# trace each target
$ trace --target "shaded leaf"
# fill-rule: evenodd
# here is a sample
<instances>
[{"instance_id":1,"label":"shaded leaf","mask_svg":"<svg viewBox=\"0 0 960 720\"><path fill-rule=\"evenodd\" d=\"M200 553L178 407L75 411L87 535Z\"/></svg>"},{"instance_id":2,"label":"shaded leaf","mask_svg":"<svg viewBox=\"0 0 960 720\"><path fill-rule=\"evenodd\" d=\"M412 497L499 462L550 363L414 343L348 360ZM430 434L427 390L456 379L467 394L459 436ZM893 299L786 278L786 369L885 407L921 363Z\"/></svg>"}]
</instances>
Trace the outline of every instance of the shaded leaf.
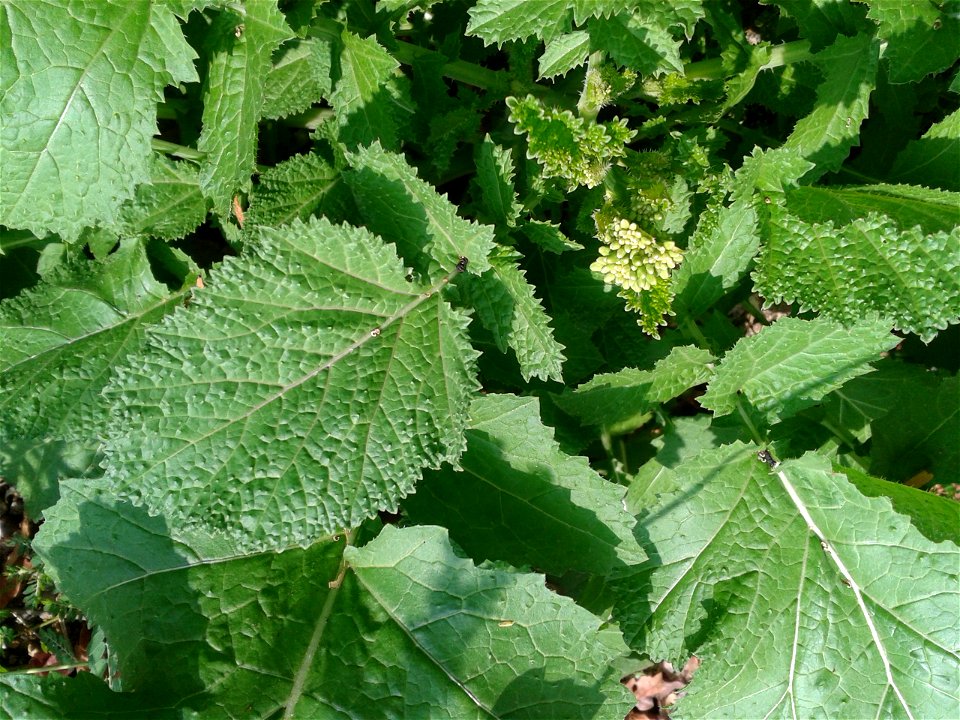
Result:
<instances>
[{"instance_id":1,"label":"shaded leaf","mask_svg":"<svg viewBox=\"0 0 960 720\"><path fill-rule=\"evenodd\" d=\"M172 293L154 277L142 242L125 239L116 251L99 262L73 256L34 288L0 304L0 473L25 497L30 516L37 517L56 500L59 478L82 475L94 469L100 438L109 416L109 406L100 395L117 363L144 346L146 328L186 298L188 287Z\"/></svg>"},{"instance_id":2,"label":"shaded leaf","mask_svg":"<svg viewBox=\"0 0 960 720\"><path fill-rule=\"evenodd\" d=\"M632 520L622 508L623 488L601 478L582 458L567 455L560 451L551 428L541 423L538 400L507 395L491 395L474 400L466 433L468 447L461 459L462 472L445 469L427 474L403 506L412 521L449 527L452 538L476 560L503 560L519 565L531 564L557 576L572 569L600 576L614 568L639 561L639 550L632 533Z\"/></svg>"}]
</instances>

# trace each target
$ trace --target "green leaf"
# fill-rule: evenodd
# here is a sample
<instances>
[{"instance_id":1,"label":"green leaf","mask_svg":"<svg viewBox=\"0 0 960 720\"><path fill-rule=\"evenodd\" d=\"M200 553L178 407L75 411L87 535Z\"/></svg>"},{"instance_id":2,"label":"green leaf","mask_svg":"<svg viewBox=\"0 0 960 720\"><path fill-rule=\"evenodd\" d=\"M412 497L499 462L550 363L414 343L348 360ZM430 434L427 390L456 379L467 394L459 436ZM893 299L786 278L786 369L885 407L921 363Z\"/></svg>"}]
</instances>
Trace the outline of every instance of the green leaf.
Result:
<instances>
[{"instance_id":1,"label":"green leaf","mask_svg":"<svg viewBox=\"0 0 960 720\"><path fill-rule=\"evenodd\" d=\"M379 714L394 717L506 717L521 708L550 717L596 717L628 704L610 665L625 649L616 631L600 630L601 620L545 588L543 576L480 568L454 554L443 529L427 527L399 529L388 527L366 547L343 549L343 541L327 538L307 549L240 554L222 539L193 532L72 482L36 543L59 585L105 631L118 658L124 687L143 700L164 699L186 715L319 717L330 707L353 716L366 716L374 705ZM156 617L171 617L171 624L157 624ZM107 539L99 529L112 528Z\"/></svg>"},{"instance_id":2,"label":"green leaf","mask_svg":"<svg viewBox=\"0 0 960 720\"><path fill-rule=\"evenodd\" d=\"M737 409L741 393L772 425L813 404L848 380L872 370L868 363L879 359L882 352L896 345L899 340L889 332L889 325L881 320L864 320L848 328L824 318L808 321L787 317L779 320L756 335L742 340L722 358L706 393L698 400L702 406L714 411L715 415L726 415Z\"/></svg>"},{"instance_id":3,"label":"green leaf","mask_svg":"<svg viewBox=\"0 0 960 720\"><path fill-rule=\"evenodd\" d=\"M3 170L0 174L0 224L13 228L26 228L41 236L53 231L69 242L77 238L84 227L114 223L121 203L132 196L134 186L149 179L150 139L156 129L156 103L163 99L164 85L197 80L192 61L196 56L186 42L174 15L163 4L110 0L93 3L43 3L32 0L4 0L0 14L0 114L4 119L0 136Z\"/></svg>"},{"instance_id":4,"label":"green leaf","mask_svg":"<svg viewBox=\"0 0 960 720\"><path fill-rule=\"evenodd\" d=\"M931 372L917 372L894 387L895 397L888 407L896 408L873 423L870 462L870 473L895 481L906 481L921 470L930 472L936 482L945 483L956 482L960 475L960 445L956 442L960 434L960 382L956 376L946 378Z\"/></svg>"},{"instance_id":5,"label":"green leaf","mask_svg":"<svg viewBox=\"0 0 960 720\"><path fill-rule=\"evenodd\" d=\"M794 18L802 36L811 41L811 49L816 51L834 42L838 34L851 36L864 28L865 8L858 3L845 3L832 0L775 0L770 3L779 6L783 13Z\"/></svg>"},{"instance_id":6,"label":"green leaf","mask_svg":"<svg viewBox=\"0 0 960 720\"><path fill-rule=\"evenodd\" d=\"M252 226L280 226L297 219L305 221L314 214L340 220L353 205L352 198L344 183L339 169L332 166L319 155L313 153L295 156L263 172L260 176L258 185L254 188L246 221Z\"/></svg>"},{"instance_id":7,"label":"green leaf","mask_svg":"<svg viewBox=\"0 0 960 720\"><path fill-rule=\"evenodd\" d=\"M873 215L836 228L832 222L809 225L787 214L774 211L771 215L769 239L762 249L754 275L757 291L770 302L799 302L803 308L816 310L833 319L850 322L872 313L881 313L892 320L895 328L918 334L926 343L949 324L960 322L960 227L954 227L952 233L940 232L925 235L918 227L903 229L885 218Z\"/></svg>"},{"instance_id":8,"label":"green leaf","mask_svg":"<svg viewBox=\"0 0 960 720\"><path fill-rule=\"evenodd\" d=\"M583 246L567 238L557 224L535 220L529 220L521 225L519 229L524 237L547 252L558 254L573 250L582 250Z\"/></svg>"},{"instance_id":9,"label":"green leaf","mask_svg":"<svg viewBox=\"0 0 960 720\"><path fill-rule=\"evenodd\" d=\"M616 567L632 564L643 559L633 535L633 519L622 509L623 488L601 478L582 458L566 455L558 448L553 429L541 423L538 399L501 395L491 395L474 400L466 433L468 447L462 458L462 472L446 469L426 474L414 494L404 500L404 511L412 521L423 524L440 524L449 528L453 539L475 560L502 560L518 565L532 565L557 576L571 570L602 576Z\"/></svg>"},{"instance_id":10,"label":"green leaf","mask_svg":"<svg viewBox=\"0 0 960 720\"><path fill-rule=\"evenodd\" d=\"M253 0L244 5L237 16L232 12L223 12L217 16L207 31L207 40L211 50L204 91L203 127L197 149L205 155L201 171L201 188L220 218L229 218L233 196L249 188L251 175L255 169L257 134L263 100L264 80L272 68L272 52L292 34L274 0Z\"/></svg>"},{"instance_id":11,"label":"green leaf","mask_svg":"<svg viewBox=\"0 0 960 720\"><path fill-rule=\"evenodd\" d=\"M634 3L622 0L479 0L469 11L470 21L467 27L467 34L479 37L487 44L500 44L513 40L519 40L535 36L548 42L564 31L569 29L571 19L578 24L584 23L588 18L604 16L630 9Z\"/></svg>"},{"instance_id":12,"label":"green leaf","mask_svg":"<svg viewBox=\"0 0 960 720\"><path fill-rule=\"evenodd\" d=\"M827 396L823 403L826 420L834 426L852 434L859 442L865 442L872 435L871 424L891 412L898 407L903 395L919 391L917 384L927 373L925 368L886 358L875 364L876 371L853 379ZM935 386L936 381L930 378Z\"/></svg>"},{"instance_id":13,"label":"green leaf","mask_svg":"<svg viewBox=\"0 0 960 720\"><path fill-rule=\"evenodd\" d=\"M394 83L399 64L373 37L363 39L345 30L341 36L342 47L340 57L341 75L330 97L340 131L339 139L350 148L377 142L392 150L399 149L399 110Z\"/></svg>"},{"instance_id":14,"label":"green leaf","mask_svg":"<svg viewBox=\"0 0 960 720\"><path fill-rule=\"evenodd\" d=\"M261 113L262 117L272 119L284 117L304 111L330 94L332 87L331 71L332 63L332 45L317 38L296 39L282 46L264 83L263 103Z\"/></svg>"},{"instance_id":15,"label":"green leaf","mask_svg":"<svg viewBox=\"0 0 960 720\"><path fill-rule=\"evenodd\" d=\"M694 652L704 663L677 711L692 717L809 717L825 711L845 717L950 718L956 709L956 605L958 598L957 545L947 542L931 543L883 498L866 498L842 475L833 473L828 462L812 453L772 470L756 459L755 449L738 443L718 450L706 451L673 470L672 486L640 519L647 532L649 560L627 579L616 613L630 645L652 657L683 658ZM639 585L649 587L649 593L630 592Z\"/></svg>"},{"instance_id":16,"label":"green leaf","mask_svg":"<svg viewBox=\"0 0 960 720\"><path fill-rule=\"evenodd\" d=\"M173 161L163 156L155 154L152 160L150 181L137 188L134 198L124 204L120 212L120 229L123 234L132 235L142 234L172 240L181 238L198 227L206 217L207 207L199 185L199 169L186 162Z\"/></svg>"},{"instance_id":17,"label":"green leaf","mask_svg":"<svg viewBox=\"0 0 960 720\"><path fill-rule=\"evenodd\" d=\"M277 228L261 228L248 256L226 260L186 310L173 315L150 333L150 349L129 361L108 390L117 412L106 448L106 479L114 491L189 522L219 528L244 547L258 548L308 544L319 535L355 525L380 510L395 508L399 499L412 490L422 468L456 461L463 448L463 419L474 384L473 353L465 339L466 318L442 301L439 291L449 278L429 288L408 282L393 249L365 230L313 220Z\"/></svg>"},{"instance_id":18,"label":"green leaf","mask_svg":"<svg viewBox=\"0 0 960 720\"><path fill-rule=\"evenodd\" d=\"M542 54L539 59L539 78L541 79L564 75L570 70L586 63L590 50L590 34L585 31L577 31L560 35L547 43Z\"/></svg>"},{"instance_id":19,"label":"green leaf","mask_svg":"<svg viewBox=\"0 0 960 720\"><path fill-rule=\"evenodd\" d=\"M672 274L672 287L675 294L674 307L681 308L692 317L697 317L707 310L738 282L747 271L759 247L759 238L757 230L757 215L751 204L744 201L737 201L730 205L709 209L702 214L681 264Z\"/></svg>"},{"instance_id":20,"label":"green leaf","mask_svg":"<svg viewBox=\"0 0 960 720\"><path fill-rule=\"evenodd\" d=\"M428 184L418 178L415 169L408 165L403 157L386 151L378 143L361 149L347 155L353 169L344 174L368 228L397 244L400 254L421 276L435 278L453 269L461 256L468 259L467 270L478 275L491 267L487 257L493 247L493 228L464 220L457 215L455 206Z\"/></svg>"},{"instance_id":21,"label":"green leaf","mask_svg":"<svg viewBox=\"0 0 960 720\"><path fill-rule=\"evenodd\" d=\"M798 122L781 150L793 151L816 164L814 172L807 174L806 179L811 180L827 172L839 169L848 155L851 147L857 144L861 124L868 114L869 98L875 85L880 42L867 35L862 34L851 38L841 36L828 48L813 56L813 61L820 65L825 78L817 90L817 103L813 111Z\"/></svg>"},{"instance_id":22,"label":"green leaf","mask_svg":"<svg viewBox=\"0 0 960 720\"><path fill-rule=\"evenodd\" d=\"M591 47L606 51L614 61L620 65L635 70L643 76L657 75L667 72L683 72L683 64L679 55L679 43L658 19L649 17L640 12L624 16L617 16L608 20L596 20L590 23Z\"/></svg>"},{"instance_id":23,"label":"green leaf","mask_svg":"<svg viewBox=\"0 0 960 720\"><path fill-rule=\"evenodd\" d=\"M156 703L144 702L142 698L134 695L112 692L105 683L88 672L80 672L72 679L55 674L39 679L34 675L6 672L0 674L0 716L6 720L18 720L22 718L57 718L63 720L101 720L105 717L117 720L137 719L142 720L163 720L178 717L172 710L170 705L161 701Z\"/></svg>"},{"instance_id":24,"label":"green leaf","mask_svg":"<svg viewBox=\"0 0 960 720\"><path fill-rule=\"evenodd\" d=\"M583 424L601 425L617 427L627 425L631 419L648 412L659 404L679 395L693 386L707 382L712 377L714 357L707 351L691 346L674 347L668 356L657 362L652 370L625 369L618 372L598 375L572 392L568 392L557 398L557 402L563 410L579 418Z\"/></svg>"},{"instance_id":25,"label":"green leaf","mask_svg":"<svg viewBox=\"0 0 960 720\"><path fill-rule=\"evenodd\" d=\"M494 143L488 135L476 147L474 155L477 173L474 183L479 191L481 209L493 224L504 227L515 227L522 209L517 199L513 182L515 171L513 160L510 151Z\"/></svg>"},{"instance_id":26,"label":"green leaf","mask_svg":"<svg viewBox=\"0 0 960 720\"><path fill-rule=\"evenodd\" d=\"M911 2L905 3L900 0L865 0L870 7L868 17L879 23L878 36L888 44L883 57L888 64L890 81L894 83L916 82L929 74L939 72L951 66L960 56L960 19L957 15L955 4L938 0L937 2Z\"/></svg>"},{"instance_id":27,"label":"green leaf","mask_svg":"<svg viewBox=\"0 0 960 720\"><path fill-rule=\"evenodd\" d=\"M891 172L892 177L901 182L908 182L929 187L938 187L945 190L960 191L960 109L950 114L940 122L933 125L919 140L911 141L898 157Z\"/></svg>"},{"instance_id":28,"label":"green leaf","mask_svg":"<svg viewBox=\"0 0 960 720\"><path fill-rule=\"evenodd\" d=\"M35 287L0 305L0 473L24 495L30 515L35 518L56 501L60 477L83 475L95 468L99 439L110 410L100 395L116 364L145 343L145 327L159 319L187 296L187 288L172 293L154 278L143 243L127 239L103 261L91 261L74 255Z\"/></svg>"},{"instance_id":29,"label":"green leaf","mask_svg":"<svg viewBox=\"0 0 960 720\"><path fill-rule=\"evenodd\" d=\"M874 185L844 187L834 186L812 186L795 188L787 192L787 205L791 213L808 223L821 223L832 221L840 227L872 213L885 215L903 229L920 226L924 233L949 232L960 223L960 194L916 186L878 184Z\"/></svg>"},{"instance_id":30,"label":"green leaf","mask_svg":"<svg viewBox=\"0 0 960 720\"><path fill-rule=\"evenodd\" d=\"M464 276L457 285L464 290L468 303L476 309L478 318L493 335L498 349L502 352L512 349L516 355L524 381L529 381L532 376L546 380L562 381L563 346L556 341L540 300L534 296L534 288L527 282L525 274L518 265L520 254L503 248L491 256L491 268L481 276Z\"/></svg>"},{"instance_id":31,"label":"green leaf","mask_svg":"<svg viewBox=\"0 0 960 720\"><path fill-rule=\"evenodd\" d=\"M482 570L453 554L445 529L427 526L402 530L387 526L378 538L361 549L348 548L344 555L362 587L424 657L447 676L447 691L470 699L476 706L469 716L498 717L526 715L584 719L618 714L629 703L625 689L615 686L618 673L610 666L624 649L618 632L600 629L601 621L569 600L545 589L543 576L496 570ZM453 717L466 717L467 713L444 709Z\"/></svg>"}]
</instances>

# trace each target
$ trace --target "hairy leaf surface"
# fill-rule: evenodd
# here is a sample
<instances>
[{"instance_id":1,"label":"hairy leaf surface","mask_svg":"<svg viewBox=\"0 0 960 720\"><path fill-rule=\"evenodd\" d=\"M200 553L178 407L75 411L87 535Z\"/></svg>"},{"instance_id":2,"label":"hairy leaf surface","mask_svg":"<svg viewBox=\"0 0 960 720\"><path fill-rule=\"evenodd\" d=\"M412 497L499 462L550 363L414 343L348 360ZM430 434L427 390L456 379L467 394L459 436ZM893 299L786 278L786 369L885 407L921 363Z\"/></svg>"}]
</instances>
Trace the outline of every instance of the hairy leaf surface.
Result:
<instances>
[{"instance_id":1,"label":"hairy leaf surface","mask_svg":"<svg viewBox=\"0 0 960 720\"><path fill-rule=\"evenodd\" d=\"M844 322L852 322L871 313L880 313L892 320L896 328L918 334L926 343L949 324L960 322L960 226L953 227L950 232L923 233L919 227L904 229L883 217L872 215L837 228L833 223L807 224L788 214L774 212L770 220L772 232L759 257L755 276L757 290L771 302L799 302L802 308L817 310L825 316Z\"/></svg>"},{"instance_id":2,"label":"hairy leaf surface","mask_svg":"<svg viewBox=\"0 0 960 720\"><path fill-rule=\"evenodd\" d=\"M927 540L884 498L863 496L843 475L832 472L828 461L811 453L772 470L756 458L756 448L737 443L721 449L705 451L661 478L662 496L639 518L648 532L650 561L638 567L628 587L644 584L651 591L645 597L625 591L617 615L630 645L653 656L677 659L695 653L704 663L680 709L692 717L812 716L830 707L844 717L950 718L955 713L957 656L954 607L958 601L957 544Z\"/></svg>"},{"instance_id":3,"label":"hairy leaf surface","mask_svg":"<svg viewBox=\"0 0 960 720\"><path fill-rule=\"evenodd\" d=\"M255 0L244 5L242 13L224 12L217 16L209 28L207 41L212 49L204 90L203 130L198 141L198 150L205 153L201 174L201 188L213 204L214 211L222 218L229 217L231 200L236 193L248 190L256 159L257 132L263 101L263 81L270 70L272 53L282 41L291 37L291 32L273 0Z\"/></svg>"},{"instance_id":4,"label":"hairy leaf surface","mask_svg":"<svg viewBox=\"0 0 960 720\"><path fill-rule=\"evenodd\" d=\"M150 140L156 129L156 103L163 98L164 85L197 80L193 65L194 51L187 45L173 13L162 4L133 0L105 0L95 3L52 3L33 0L6 0L0 7L0 110L3 120L0 140L4 171L0 175L0 224L29 229L41 236L51 230L73 241L84 227L115 221L120 204L133 195L133 187L149 178Z\"/></svg>"},{"instance_id":5,"label":"hairy leaf surface","mask_svg":"<svg viewBox=\"0 0 960 720\"><path fill-rule=\"evenodd\" d=\"M463 447L462 425L469 394L474 387L473 352L465 341L466 319L442 301L439 291L446 280L431 288L409 283L393 249L365 230L315 220L261 231L250 256L226 260L187 310L179 312L150 333L150 350L127 364L109 390L118 411L107 447L108 482L120 493L187 521L221 529L250 547L305 545L318 535L354 525L379 510L395 508L398 500L412 490L422 468L456 461Z\"/></svg>"}]
</instances>

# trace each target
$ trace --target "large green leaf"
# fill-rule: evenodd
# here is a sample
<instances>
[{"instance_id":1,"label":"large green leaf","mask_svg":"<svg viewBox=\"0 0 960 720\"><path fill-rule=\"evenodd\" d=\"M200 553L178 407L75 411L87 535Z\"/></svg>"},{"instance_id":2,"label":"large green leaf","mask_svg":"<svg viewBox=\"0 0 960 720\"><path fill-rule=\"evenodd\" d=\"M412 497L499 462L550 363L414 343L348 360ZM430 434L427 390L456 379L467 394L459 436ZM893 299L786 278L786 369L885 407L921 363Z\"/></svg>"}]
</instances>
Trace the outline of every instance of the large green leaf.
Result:
<instances>
[{"instance_id":1,"label":"large green leaf","mask_svg":"<svg viewBox=\"0 0 960 720\"><path fill-rule=\"evenodd\" d=\"M677 711L677 717L842 717L951 718L955 716L958 663L955 608L960 601L957 545L949 541L931 542L911 525L905 498L899 498L897 512L884 497L865 497L824 459L812 454L771 469L756 458L756 449L739 443L702 453L660 476L661 493L654 505L643 509L640 520L647 534L649 559L626 582L616 614L631 646L652 656L681 660L694 652L703 664Z\"/></svg>"},{"instance_id":2,"label":"large green leaf","mask_svg":"<svg viewBox=\"0 0 960 720\"><path fill-rule=\"evenodd\" d=\"M488 44L505 42L535 36L548 41L568 28L572 19L580 25L593 16L605 16L631 8L635 3L624 0L545 0L479 0L470 11L470 20L466 33L480 37Z\"/></svg>"},{"instance_id":3,"label":"large green leaf","mask_svg":"<svg viewBox=\"0 0 960 720\"><path fill-rule=\"evenodd\" d=\"M251 717L323 717L334 707L347 716L483 718L533 714L540 717L600 717L629 706L611 663L625 650L617 632L600 629L601 620L544 587L543 576L480 568L454 554L443 529L431 527L387 529L363 548L344 548L343 538L323 538L311 548L240 554L228 542L178 526L72 482L36 542L59 587L103 629L118 660L123 686L147 703L159 697L202 716Z\"/></svg>"},{"instance_id":4,"label":"large green leaf","mask_svg":"<svg viewBox=\"0 0 960 720\"><path fill-rule=\"evenodd\" d=\"M845 322L852 322L871 313L879 313L891 319L895 328L918 334L926 343L949 324L960 322L960 226L954 226L949 233L944 231L926 234L918 227L902 228L883 216L871 215L838 227L831 221L821 224L808 224L789 214L774 210L768 224L769 238L762 249L754 276L757 290L770 302L799 302L802 308L815 310L828 317Z\"/></svg>"},{"instance_id":5,"label":"large green leaf","mask_svg":"<svg viewBox=\"0 0 960 720\"><path fill-rule=\"evenodd\" d=\"M540 422L538 400L507 395L492 395L476 399L471 408L461 472L445 470L427 474L404 504L405 512L416 522L436 524L449 528L452 538L476 560L504 560L519 565L531 564L555 575L574 570L602 576L614 568L639 562L639 550L633 535L632 519L622 510L623 488L601 478L582 458L564 455L554 440L553 430Z\"/></svg>"},{"instance_id":6,"label":"large green leaf","mask_svg":"<svg viewBox=\"0 0 960 720\"><path fill-rule=\"evenodd\" d=\"M731 413L742 405L741 395L772 424L787 417L812 404L848 380L871 370L869 362L880 359L880 354L897 344L899 340L889 332L889 326L881 320L866 320L848 328L825 319L806 321L795 318L782 318L756 335L742 340L722 359L706 393L699 400L701 405L720 415Z\"/></svg>"},{"instance_id":7,"label":"large green leaf","mask_svg":"<svg viewBox=\"0 0 960 720\"><path fill-rule=\"evenodd\" d=\"M145 343L145 327L159 319L187 296L188 287L172 293L154 277L142 242L125 239L114 253L101 261L91 261L79 256L70 258L34 288L0 304L0 473L24 495L34 518L56 500L58 480L63 477L91 471L110 410L100 395L116 364Z\"/></svg>"},{"instance_id":8,"label":"large green leaf","mask_svg":"<svg viewBox=\"0 0 960 720\"><path fill-rule=\"evenodd\" d=\"M872 213L889 217L901 228L906 229L919 225L924 233L949 232L960 223L960 193L943 191L920 186L875 184L875 185L841 187L833 186L814 187L810 186L796 188L787 192L786 200L790 212L808 223L822 223L831 221L840 227ZM960 167L960 147L958 147L957 164Z\"/></svg>"},{"instance_id":9,"label":"large green leaf","mask_svg":"<svg viewBox=\"0 0 960 720\"><path fill-rule=\"evenodd\" d=\"M4 0L0 7L0 152L4 169L0 176L0 225L29 229L41 236L52 230L68 240L75 239L84 227L114 222L121 202L132 196L134 186L149 179L150 139L156 130L156 103L163 99L164 85L197 80L192 61L196 54L187 44L172 12L162 3L134 0L38 2L34 0Z\"/></svg>"},{"instance_id":10,"label":"large green leaf","mask_svg":"<svg viewBox=\"0 0 960 720\"><path fill-rule=\"evenodd\" d=\"M449 276L430 288L409 282L393 248L365 230L313 220L260 231L247 256L226 260L187 309L174 314L150 333L149 350L130 360L107 390L117 410L106 448L107 479L116 492L190 521L222 529L250 548L304 546L320 534L355 525L378 510L395 508L399 499L413 488L422 468L457 461L464 444L462 429L473 378L474 353L465 340L466 317L450 308L439 293Z\"/></svg>"}]
</instances>

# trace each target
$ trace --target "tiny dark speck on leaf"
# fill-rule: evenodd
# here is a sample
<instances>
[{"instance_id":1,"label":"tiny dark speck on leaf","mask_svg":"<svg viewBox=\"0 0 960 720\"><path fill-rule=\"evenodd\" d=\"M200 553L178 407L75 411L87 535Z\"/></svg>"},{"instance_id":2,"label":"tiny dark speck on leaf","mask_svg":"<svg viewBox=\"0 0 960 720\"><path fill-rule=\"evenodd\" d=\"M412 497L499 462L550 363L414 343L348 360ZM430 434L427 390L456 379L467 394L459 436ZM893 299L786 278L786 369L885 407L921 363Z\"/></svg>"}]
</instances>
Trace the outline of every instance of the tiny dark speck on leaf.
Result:
<instances>
[{"instance_id":1,"label":"tiny dark speck on leaf","mask_svg":"<svg viewBox=\"0 0 960 720\"><path fill-rule=\"evenodd\" d=\"M469 261L465 256L461 256L458 261L456 266L456 270L461 273L465 271L467 267Z\"/></svg>"}]
</instances>

